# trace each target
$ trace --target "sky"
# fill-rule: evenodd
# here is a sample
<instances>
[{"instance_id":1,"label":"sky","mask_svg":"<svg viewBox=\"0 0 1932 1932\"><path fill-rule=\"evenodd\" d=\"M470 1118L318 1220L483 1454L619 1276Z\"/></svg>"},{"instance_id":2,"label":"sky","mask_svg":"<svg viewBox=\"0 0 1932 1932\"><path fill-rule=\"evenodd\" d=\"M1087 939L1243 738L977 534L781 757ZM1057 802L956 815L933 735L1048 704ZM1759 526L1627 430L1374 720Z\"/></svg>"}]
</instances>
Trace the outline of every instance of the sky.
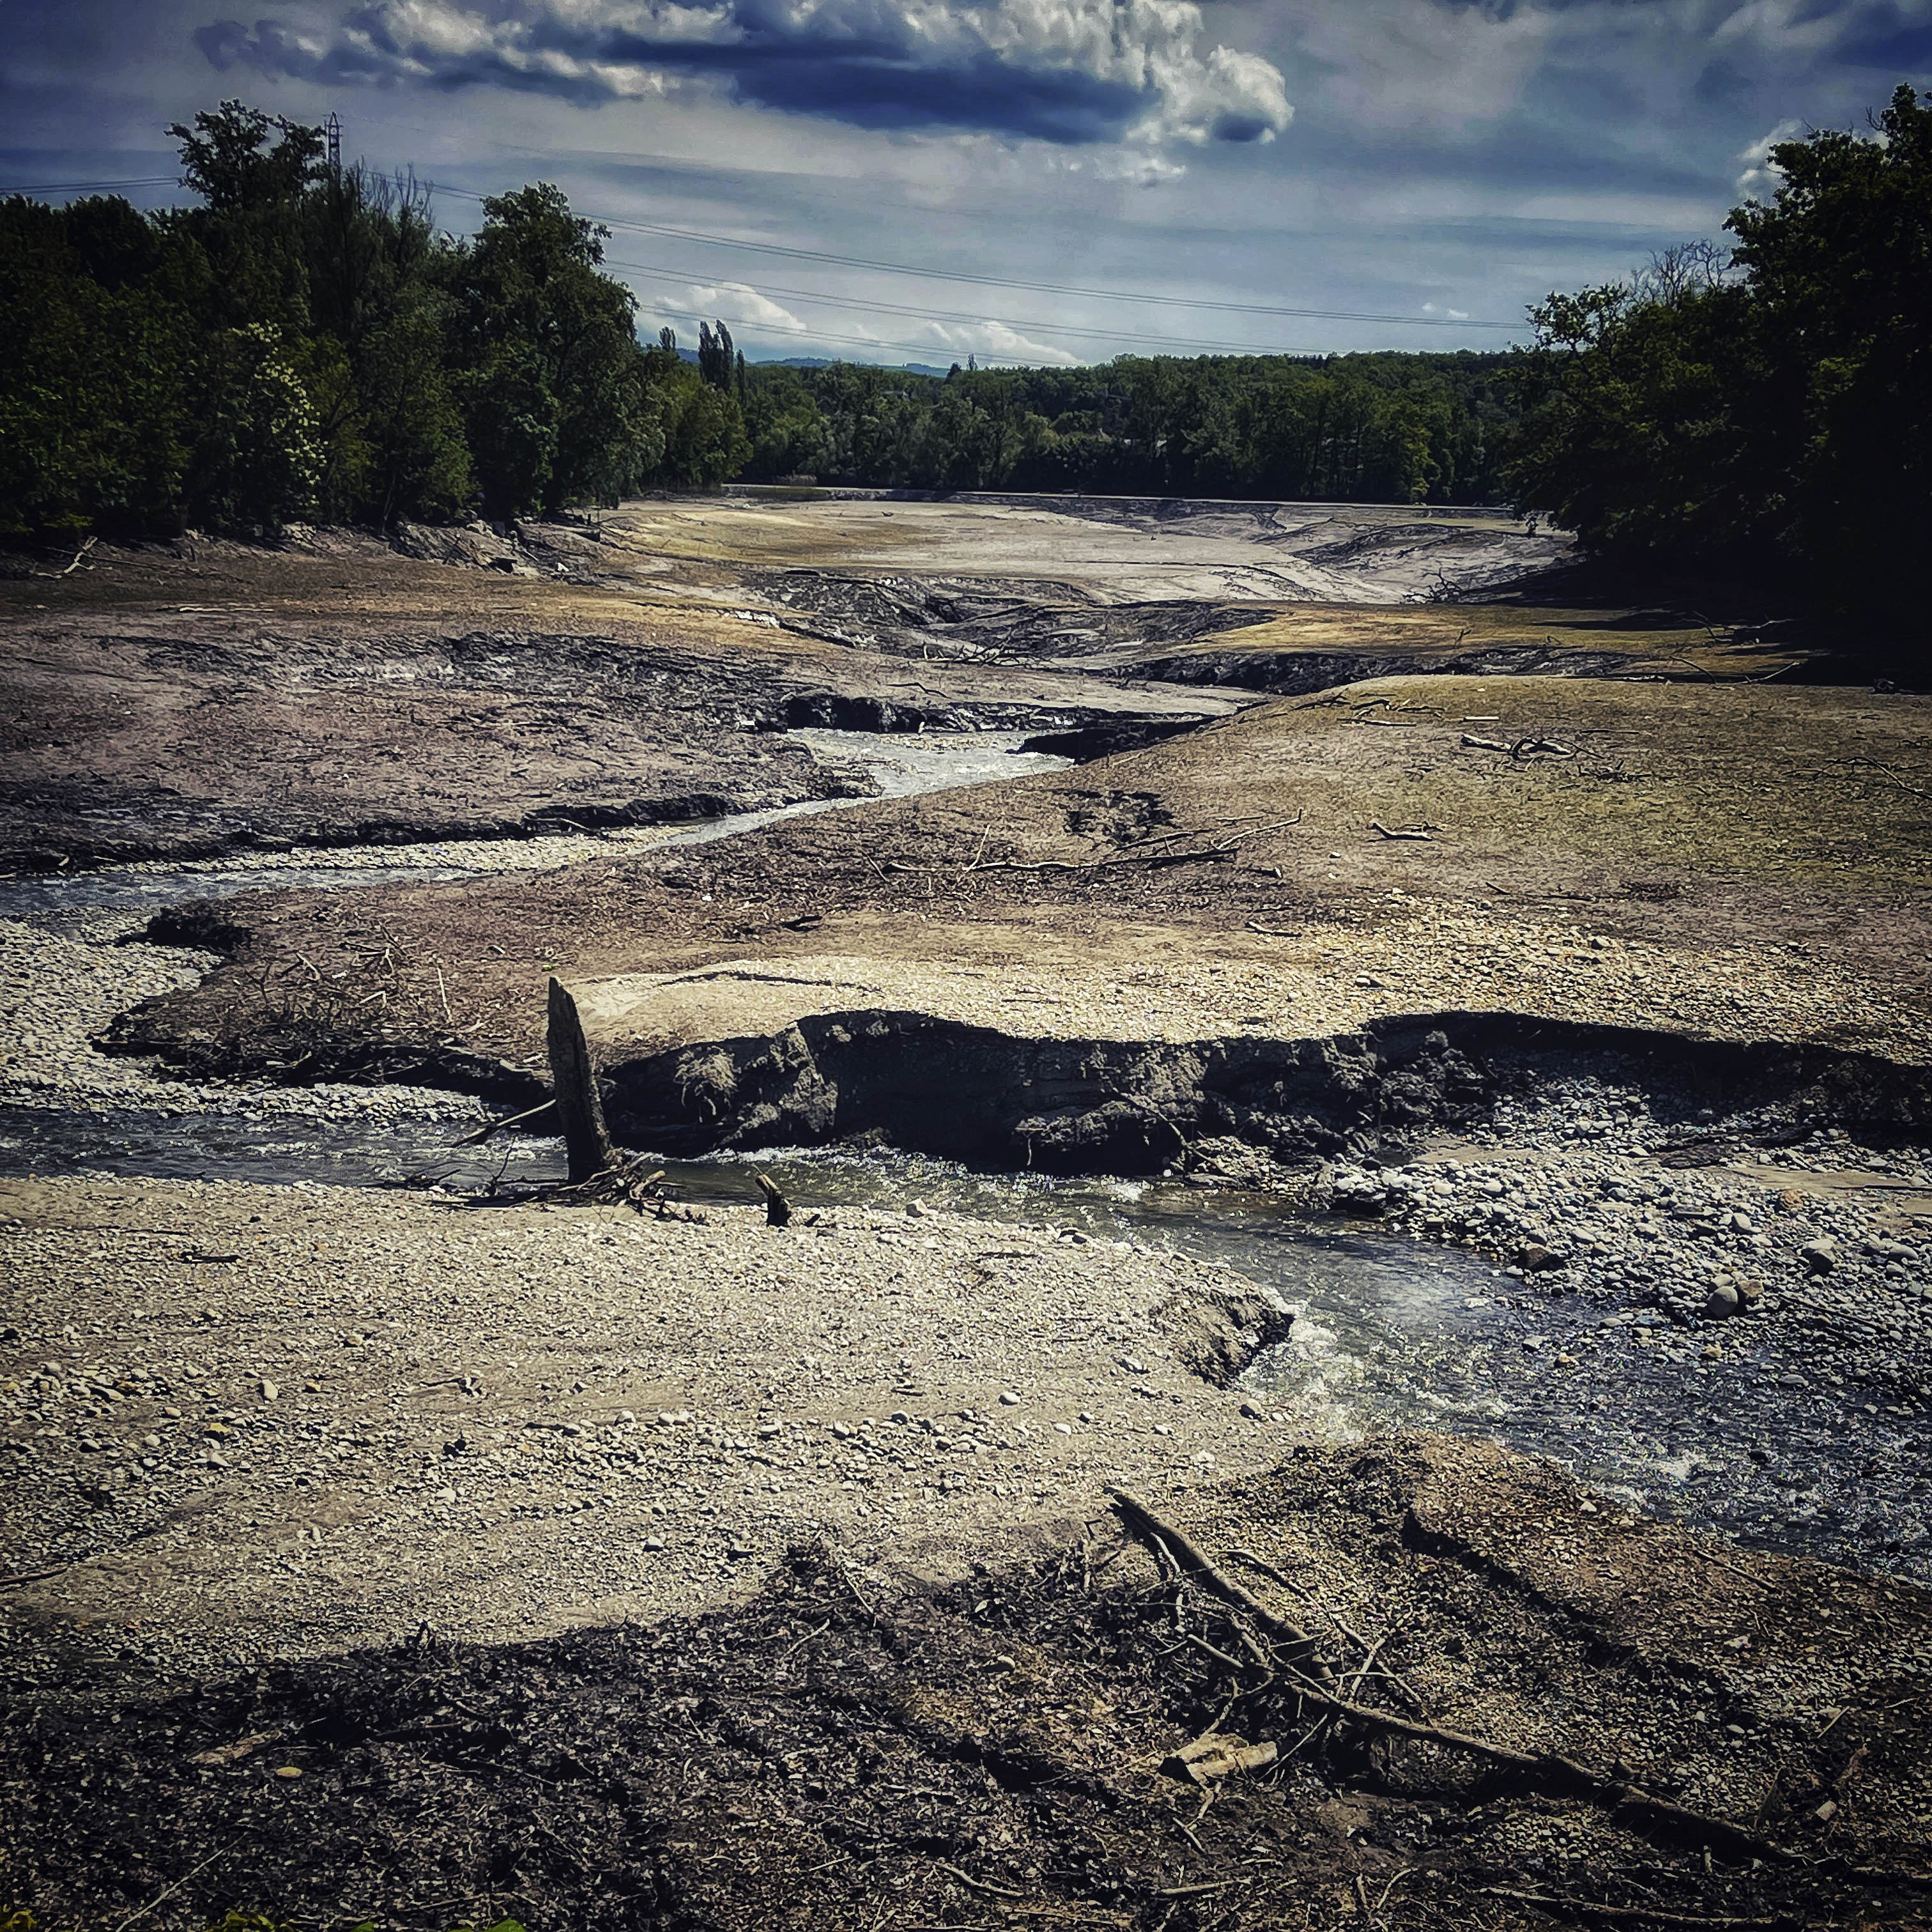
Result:
<instances>
[{"instance_id":1,"label":"sky","mask_svg":"<svg viewBox=\"0 0 1932 1932\"><path fill-rule=\"evenodd\" d=\"M1491 349L1528 338L1526 307L1549 292L1621 277L1676 242L1714 237L1738 200L1775 190L1768 148L1813 127L1861 127L1901 80L1932 88L1932 0L0 0L0 185L62 197L82 184L113 183L143 207L185 200L166 125L232 98L305 123L340 116L344 157L433 183L436 219L456 232L475 227L482 196L542 178L610 228L608 264L638 292L640 326L694 339L699 317L723 318L749 356L1068 364L1136 353Z\"/></svg>"}]
</instances>

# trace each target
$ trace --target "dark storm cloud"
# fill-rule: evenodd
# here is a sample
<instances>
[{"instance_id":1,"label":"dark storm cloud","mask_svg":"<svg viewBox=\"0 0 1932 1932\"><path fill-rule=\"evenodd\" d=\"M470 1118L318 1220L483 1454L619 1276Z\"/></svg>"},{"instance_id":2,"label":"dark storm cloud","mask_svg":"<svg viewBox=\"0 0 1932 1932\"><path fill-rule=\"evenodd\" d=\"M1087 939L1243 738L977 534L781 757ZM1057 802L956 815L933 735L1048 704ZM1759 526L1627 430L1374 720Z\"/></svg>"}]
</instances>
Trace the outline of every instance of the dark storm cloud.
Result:
<instances>
[{"instance_id":1,"label":"dark storm cloud","mask_svg":"<svg viewBox=\"0 0 1932 1932\"><path fill-rule=\"evenodd\" d=\"M1189 0L922 0L904 7L868 0L531 0L491 8L458 0L377 0L322 34L292 28L275 20L214 22L197 31L194 42L212 64L328 83L392 82L447 90L488 86L541 92L586 104L663 94L681 85L709 81L734 98L790 112L824 116L866 128L966 128L1071 145L1116 142L1129 135L1244 145L1270 140L1291 118L1277 70L1256 56L1199 45L1202 16Z\"/></svg>"}]
</instances>

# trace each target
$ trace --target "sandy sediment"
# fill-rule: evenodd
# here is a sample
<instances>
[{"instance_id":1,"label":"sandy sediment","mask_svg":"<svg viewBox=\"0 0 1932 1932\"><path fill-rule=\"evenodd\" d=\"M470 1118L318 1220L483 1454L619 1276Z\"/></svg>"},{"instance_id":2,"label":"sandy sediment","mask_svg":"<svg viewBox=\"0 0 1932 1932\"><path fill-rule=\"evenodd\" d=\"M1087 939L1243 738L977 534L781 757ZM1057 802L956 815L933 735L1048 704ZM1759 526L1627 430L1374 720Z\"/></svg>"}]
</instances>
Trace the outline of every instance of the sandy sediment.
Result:
<instances>
[{"instance_id":1,"label":"sandy sediment","mask_svg":"<svg viewBox=\"0 0 1932 1932\"><path fill-rule=\"evenodd\" d=\"M665 1610L736 1593L790 1541L820 1530L875 1540L939 1569L1011 1549L1084 1511L1105 1480L1178 1482L1265 1466L1286 1438L1216 1384L1286 1325L1268 1292L1166 1252L940 1215L830 1210L780 1231L750 1210L716 1210L699 1223L610 1210L478 1206L318 1188L104 1181L0 1182L9 1250L3 1387L11 1480L6 1570L52 1572L14 1595L19 1612L140 1626L143 1651L174 1667L324 1649L405 1634L420 1619L477 1638Z\"/></svg>"}]
</instances>

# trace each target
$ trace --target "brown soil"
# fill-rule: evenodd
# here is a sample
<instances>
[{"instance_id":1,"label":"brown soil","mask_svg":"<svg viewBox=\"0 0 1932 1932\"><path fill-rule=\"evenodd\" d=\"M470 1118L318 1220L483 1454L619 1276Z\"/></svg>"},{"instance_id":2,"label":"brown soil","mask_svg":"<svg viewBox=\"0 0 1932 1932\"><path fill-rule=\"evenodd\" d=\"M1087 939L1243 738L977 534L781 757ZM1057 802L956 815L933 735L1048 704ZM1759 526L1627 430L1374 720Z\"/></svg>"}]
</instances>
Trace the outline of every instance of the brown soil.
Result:
<instances>
[{"instance_id":1,"label":"brown soil","mask_svg":"<svg viewBox=\"0 0 1932 1932\"><path fill-rule=\"evenodd\" d=\"M561 1634L535 1573L625 1562L572 1514L491 1524L446 1514L445 1424L489 1396L458 1352L423 1404L446 1324L451 1349L482 1346L476 1300L573 1364L573 1399L621 1364L602 1354L584 1285L609 1223L654 1240L646 1291L688 1331L684 1375L739 1426L776 1402L787 1324L844 1322L894 1286L835 1243L779 1279L788 1249L748 1222L711 1251L696 1227L576 1209L508 1222L487 1285L476 1256L422 1237L450 1209L104 1184L33 1249L33 1306L93 1310L90 1332L149 1340L227 1296L210 1420L272 1456L322 1439L269 1433L256 1355L272 1341L304 1371L304 1400L396 1403L415 1467L371 1490L368 1564L337 1567L278 1534L356 1532L345 1479L313 1505L224 1487L206 1513L170 1515L122 1574L99 1552L10 1578L0 1906L168 1931L257 1904L304 1928L523 1918L534 1928L1578 1926L1928 1923L1924 1713L1932 1613L1922 1594L1625 1517L1486 1444L1286 1444L1187 1374L1152 1372L1186 1460L1136 1442L1137 1474L1167 1513L1263 1597L1316 1633L1354 1701L1530 1755L1514 1767L1374 1719L1325 1721L1252 1624L1124 1544L1080 1444L1041 1450L1024 1501L977 1492L949 1542L916 1521L821 1511L837 1546L778 1539L656 1596L598 1579L604 1628ZM1932 1058L1932 736L1926 700L1759 683L1612 682L1445 670L1474 644L1496 665L1694 675L1780 665L1638 614L1375 607L1284 610L1299 572L1354 572L1349 595L1520 542L1492 520L1419 533L1381 512L1279 544L1250 510L1164 532L1146 507L637 506L594 542L581 532L422 539L430 562L347 538L266 556L235 546L100 555L90 572L3 584L14 824L53 859L351 832L539 824L544 809L735 800L822 782L770 751L793 699L851 694L981 718L1169 717L1217 701L1182 687L1129 689L1070 665L948 662L910 634L830 640L760 589L790 565L1045 584L1058 610L1192 598L1216 607L1166 657L1325 656L1338 683L1396 659L1429 671L1257 706L1198 732L1046 778L796 820L685 853L357 897L267 892L176 921L176 940L222 946L230 962L116 1029L119 1045L203 1070L540 1088L544 980L578 987L605 1059L722 1044L776 1062L802 1026L907 1015L992 1040L1082 1043L1256 1040L1318 1060L1338 1035L1448 1010L1856 1049L1913 1077ZM338 1638L370 1635L376 1544L400 1576L459 1570L463 1640L264 1668L209 1685L148 1677L140 1580L149 1564L190 1624L194 1604L247 1600L250 1630L326 1647L320 1607L346 1605ZM1040 1298L1078 1298L1102 1279L1086 1249L1018 1236L978 1287L922 1274L936 1299L878 1311L935 1336L946 1294L990 1297L973 1346L1048 1383L1060 1340L1010 1324L1017 1257ZM619 1462L743 1505L775 1468L746 1441L742 1464L623 1456L599 1418L596 1481ZM1172 1752L1213 1725L1276 1745L1284 1761L1201 1790L1162 1768ZM808 1425L886 1407L869 1325L842 1382L811 1342ZM295 1240L279 1259L231 1262L203 1242ZM308 1358L356 1324L357 1382ZM1109 1388L1096 1336L1064 1365ZM554 1443L546 1480L580 1486L580 1459ZM40 1508L26 1526L50 1540L74 1526Z\"/></svg>"},{"instance_id":2,"label":"brown soil","mask_svg":"<svg viewBox=\"0 0 1932 1932\"><path fill-rule=\"evenodd\" d=\"M1274 704L1167 743L1023 783L861 806L670 857L640 856L525 880L397 892L352 904L278 895L230 904L253 936L233 965L130 1020L120 1043L218 1068L308 1058L313 1070L435 1057L446 1043L488 1060L540 1066L542 978L557 970L581 986L643 976L799 976L822 983L801 1011L866 1006L899 1007L1080 1037L1200 1037L1260 1020L1274 1036L1317 1037L1378 1015L1473 1006L1714 1034L1852 1045L1916 1062L1932 1038L1924 960L1932 943L1925 786L1932 776L1932 706L1922 698L1838 689L1634 686L1570 680L1385 680L1330 698ZM602 1044L698 1035L621 999ZM728 1035L744 986L723 983L709 1018ZM1140 992L1112 1024L1094 1010L1123 985ZM1468 747L1553 743L1574 757ZM1778 773L1776 808L1766 808L1765 770Z\"/></svg>"},{"instance_id":3,"label":"brown soil","mask_svg":"<svg viewBox=\"0 0 1932 1932\"><path fill-rule=\"evenodd\" d=\"M0 699L10 718L0 862L31 867L214 854L229 847L470 838L694 818L874 789L864 773L830 770L769 734L788 722L905 729L927 725L1056 729L1109 718L1196 718L1227 710L1225 698L1167 687L1123 688L1067 673L922 666L781 631L769 613L565 581L544 582L408 559L370 544L344 555L274 554L225 544L172 553L102 553L87 578L1 586Z\"/></svg>"},{"instance_id":4,"label":"brown soil","mask_svg":"<svg viewBox=\"0 0 1932 1932\"><path fill-rule=\"evenodd\" d=\"M439 1640L131 1698L82 1683L8 1724L0 1749L14 1797L6 1886L52 1923L103 1922L151 1909L161 1926L200 1924L238 1900L302 1928L362 1917L412 1928L514 1916L534 1927L962 1928L1048 1924L1099 1928L1384 1928L1925 1926L1931 1782L1919 1720L1932 1610L1922 1594L1661 1530L1592 1504L1555 1474L1480 1444L1402 1438L1298 1453L1267 1476L1156 1502L1277 1618L1309 1628L1346 1696L1372 1711L1526 1754L1528 1767L1367 1721L1334 1718L1300 1694L1277 1636L1130 1540L1105 1510L1042 1539L1037 1556L938 1584L905 1577L888 1548L802 1547L740 1610L492 1648ZM1207 1732L1275 1747L1276 1762L1196 1786L1172 1760Z\"/></svg>"}]
</instances>

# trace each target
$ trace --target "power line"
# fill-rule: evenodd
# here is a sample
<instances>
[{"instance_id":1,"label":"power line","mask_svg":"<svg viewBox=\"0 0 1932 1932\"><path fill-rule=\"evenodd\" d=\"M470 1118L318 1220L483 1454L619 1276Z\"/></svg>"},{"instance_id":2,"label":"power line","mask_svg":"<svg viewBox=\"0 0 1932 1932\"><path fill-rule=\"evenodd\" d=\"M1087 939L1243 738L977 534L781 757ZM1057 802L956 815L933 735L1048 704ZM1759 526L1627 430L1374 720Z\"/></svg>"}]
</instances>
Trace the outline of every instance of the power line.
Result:
<instances>
[{"instance_id":1,"label":"power line","mask_svg":"<svg viewBox=\"0 0 1932 1932\"><path fill-rule=\"evenodd\" d=\"M1186 338L1052 321L1017 320L961 312L947 311L764 284L757 292L902 316L1018 330L1034 329L1061 334L1070 333L1114 341L1124 338L1140 343L1250 355L1313 353L1316 352L1261 349L1251 344L1233 344L1207 339ZM662 269L610 259L604 266L650 280L686 282L704 278L694 272ZM778 326L749 322L746 326L761 328Z\"/></svg>"},{"instance_id":2,"label":"power line","mask_svg":"<svg viewBox=\"0 0 1932 1932\"><path fill-rule=\"evenodd\" d=\"M752 242L710 232L626 220L579 209L578 212L613 230L695 242L791 258L897 274L1079 297L1293 319L1336 320L1458 328L1515 329L1520 323L1286 307L1095 289L873 260L771 243ZM478 201L494 198L476 192L431 182L433 191Z\"/></svg>"},{"instance_id":3,"label":"power line","mask_svg":"<svg viewBox=\"0 0 1932 1932\"><path fill-rule=\"evenodd\" d=\"M153 186L181 186L178 176L164 177L133 178L118 181L81 181L0 188L0 193L27 195L74 192L81 190Z\"/></svg>"}]
</instances>

